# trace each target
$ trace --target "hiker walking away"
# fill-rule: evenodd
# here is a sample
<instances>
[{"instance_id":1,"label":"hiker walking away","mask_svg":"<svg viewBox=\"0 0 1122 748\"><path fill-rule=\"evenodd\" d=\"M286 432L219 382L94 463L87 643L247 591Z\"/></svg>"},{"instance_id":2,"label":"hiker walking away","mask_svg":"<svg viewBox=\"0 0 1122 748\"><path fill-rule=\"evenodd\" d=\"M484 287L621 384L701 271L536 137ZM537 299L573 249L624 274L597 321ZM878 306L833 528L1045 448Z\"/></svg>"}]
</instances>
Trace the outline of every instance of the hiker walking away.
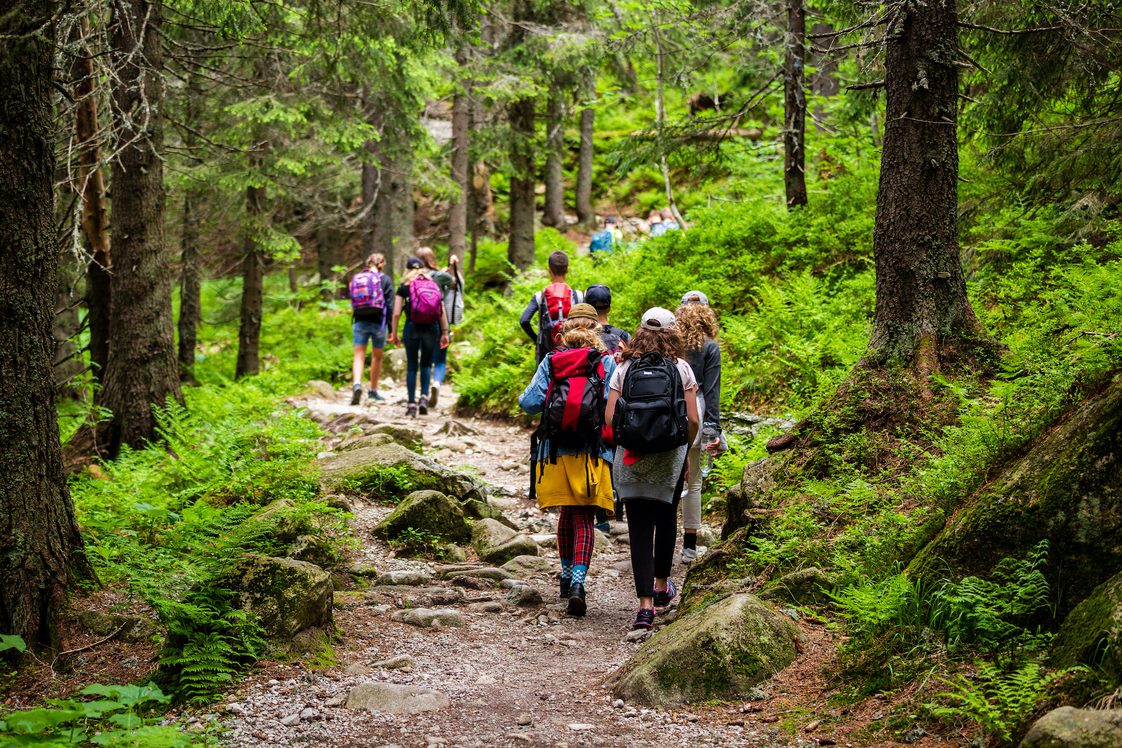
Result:
<instances>
[{"instance_id":1,"label":"hiker walking away","mask_svg":"<svg viewBox=\"0 0 1122 748\"><path fill-rule=\"evenodd\" d=\"M382 361L386 339L388 301L393 295L392 278L382 272L385 265L385 256L376 252L367 258L361 271L355 274L349 284L349 295L352 307L354 352L352 370L352 390L351 405L357 405L361 402L367 344L371 344L371 358L368 402L386 400L378 391Z\"/></svg>"},{"instance_id":2,"label":"hiker walking away","mask_svg":"<svg viewBox=\"0 0 1122 748\"><path fill-rule=\"evenodd\" d=\"M621 362L611 379L606 415L616 448L612 471L614 488L625 504L630 541L632 570L639 606L632 629L651 629L657 608L668 608L678 592L670 577L676 541L678 501L687 475L687 446L696 438L699 427L696 396L697 383L689 363L682 359L683 343L672 311L656 307L645 312L638 330L621 354Z\"/></svg>"},{"instance_id":3,"label":"hiker walking away","mask_svg":"<svg viewBox=\"0 0 1122 748\"><path fill-rule=\"evenodd\" d=\"M454 331L454 326L462 320L463 312L463 277L459 269L459 260L455 255L451 256L449 266L443 269L439 269L435 254L431 248L423 247L417 251L417 257L422 260L427 271L440 288L448 326L450 341ZM439 389L445 379L447 364L448 347L438 347L434 352L431 384L428 405L435 408L439 397Z\"/></svg>"},{"instance_id":4,"label":"hiker walking away","mask_svg":"<svg viewBox=\"0 0 1122 748\"><path fill-rule=\"evenodd\" d=\"M426 271L422 260L411 256L406 263L406 272L396 292L389 341L395 344L402 342L406 351L407 417L416 417L419 411L423 415L428 412L433 355L437 347L446 347L448 343L448 327L439 287ZM402 333L398 335L400 317L404 311L406 319ZM418 374L420 378L420 400L416 399Z\"/></svg>"},{"instance_id":5,"label":"hiker walking away","mask_svg":"<svg viewBox=\"0 0 1122 748\"><path fill-rule=\"evenodd\" d=\"M584 301L595 308L601 328L601 337L607 350L612 353L618 353L623 345L630 341L630 333L623 329L609 324L608 319L611 309L612 298L610 288L603 284L593 284L585 291Z\"/></svg>"},{"instance_id":6,"label":"hiker walking away","mask_svg":"<svg viewBox=\"0 0 1122 748\"><path fill-rule=\"evenodd\" d=\"M541 413L541 422L531 441L531 495L542 509L558 508L558 548L561 561L560 596L567 601L567 613L582 617L586 611L586 577L595 541L594 520L597 509L612 512L610 450L603 441L604 411L608 394L607 384L615 372L615 360L603 347L595 309L584 303L574 305L562 327L559 345L540 362L533 378L519 398L519 406L529 414Z\"/></svg>"},{"instance_id":7,"label":"hiker walking away","mask_svg":"<svg viewBox=\"0 0 1122 748\"><path fill-rule=\"evenodd\" d=\"M697 534L701 524L701 497L703 478L703 450L713 457L721 451L720 394L721 350L715 339L718 334L717 320L705 294L700 291L691 291L684 295L675 316L684 344L685 356L699 385L696 395L698 412L701 416L701 431L691 443L688 454L689 468L689 479L682 505L683 543L681 559L684 564L692 563L706 549L697 547Z\"/></svg>"},{"instance_id":8,"label":"hiker walking away","mask_svg":"<svg viewBox=\"0 0 1122 748\"><path fill-rule=\"evenodd\" d=\"M549 254L548 263L551 280L548 286L534 295L522 314L520 321L521 327L536 345L536 360L539 364L546 355L558 345L562 323L569 317L572 306L583 301L582 293L567 286L566 279L570 260L565 252L559 250ZM536 330L533 324L537 317Z\"/></svg>"},{"instance_id":9,"label":"hiker walking away","mask_svg":"<svg viewBox=\"0 0 1122 748\"><path fill-rule=\"evenodd\" d=\"M622 346L630 341L630 333L608 323L608 318L611 308L611 290L604 284L594 284L585 291L585 302L596 309L601 329L601 339L607 351L613 354L618 354ZM610 532L607 513L599 510L596 517L596 528L606 533ZM614 511L617 519L623 519L625 512L622 503L617 497L614 502Z\"/></svg>"}]
</instances>

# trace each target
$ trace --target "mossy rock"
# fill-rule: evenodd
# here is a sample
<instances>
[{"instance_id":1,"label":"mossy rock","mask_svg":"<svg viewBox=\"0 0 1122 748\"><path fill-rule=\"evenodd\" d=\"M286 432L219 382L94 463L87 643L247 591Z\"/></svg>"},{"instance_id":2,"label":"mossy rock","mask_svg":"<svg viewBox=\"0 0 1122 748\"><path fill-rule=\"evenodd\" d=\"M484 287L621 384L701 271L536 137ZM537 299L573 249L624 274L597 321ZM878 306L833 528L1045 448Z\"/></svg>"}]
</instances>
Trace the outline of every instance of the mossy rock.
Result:
<instances>
[{"instance_id":1,"label":"mossy rock","mask_svg":"<svg viewBox=\"0 0 1122 748\"><path fill-rule=\"evenodd\" d=\"M721 531L721 539L727 539L739 529L754 524L754 520L747 512L752 509L768 506L770 497L776 486L776 477L780 463L777 458L762 458L745 465L741 480L726 493L726 518Z\"/></svg>"},{"instance_id":2,"label":"mossy rock","mask_svg":"<svg viewBox=\"0 0 1122 748\"><path fill-rule=\"evenodd\" d=\"M471 542L472 546L481 558L489 551L510 541L518 534L516 530L497 520L489 518L484 518L474 523L471 533Z\"/></svg>"},{"instance_id":3,"label":"mossy rock","mask_svg":"<svg viewBox=\"0 0 1122 748\"><path fill-rule=\"evenodd\" d=\"M423 448L424 444L423 432L417 428L389 423L383 423L373 428L372 436L383 434L388 436L394 441L412 450L417 451Z\"/></svg>"},{"instance_id":4,"label":"mossy rock","mask_svg":"<svg viewBox=\"0 0 1122 748\"><path fill-rule=\"evenodd\" d=\"M236 606L256 615L268 641L277 648L286 650L296 635L309 628L326 628L332 624L333 588L330 575L317 565L293 559L249 554L238 560L231 573L219 584L234 591Z\"/></svg>"},{"instance_id":5,"label":"mossy rock","mask_svg":"<svg viewBox=\"0 0 1122 748\"><path fill-rule=\"evenodd\" d=\"M838 585L836 578L815 567L811 567L789 573L768 585L759 595L761 599L792 604L798 606L822 605L828 601L828 592Z\"/></svg>"},{"instance_id":6,"label":"mossy rock","mask_svg":"<svg viewBox=\"0 0 1122 748\"><path fill-rule=\"evenodd\" d=\"M797 655L796 642L800 635L791 621L750 594L738 593L696 612L680 617L645 642L626 664L610 677L610 685L615 696L628 702L664 708L714 700L741 700L757 684L771 677L791 663Z\"/></svg>"},{"instance_id":7,"label":"mossy rock","mask_svg":"<svg viewBox=\"0 0 1122 748\"><path fill-rule=\"evenodd\" d=\"M1081 664L1101 668L1114 683L1122 683L1122 574L1118 574L1097 588L1071 611L1061 625L1053 646L1053 664L1058 667L1069 667Z\"/></svg>"},{"instance_id":8,"label":"mossy rock","mask_svg":"<svg viewBox=\"0 0 1122 748\"><path fill-rule=\"evenodd\" d=\"M1039 719L1030 729L1021 742L1018 748L1116 748L1122 744L1122 709L1079 709L1069 706L1052 710Z\"/></svg>"},{"instance_id":9,"label":"mossy rock","mask_svg":"<svg viewBox=\"0 0 1122 748\"><path fill-rule=\"evenodd\" d=\"M470 499L462 503L465 515L473 519L491 519L502 523L512 529L517 529L517 526L509 519L503 513L500 509L483 501L475 499Z\"/></svg>"},{"instance_id":10,"label":"mossy rock","mask_svg":"<svg viewBox=\"0 0 1122 748\"><path fill-rule=\"evenodd\" d=\"M1058 603L1058 615L1064 615L1102 583L1122 570L1122 377L1118 377L1103 390L1086 400L1045 436L1037 441L1025 455L1010 464L951 517L944 530L916 556L908 571L911 577L932 582L948 577L957 579L970 575L984 577L1003 558L1023 558L1042 540L1049 540L1049 551L1045 573Z\"/></svg>"},{"instance_id":11,"label":"mossy rock","mask_svg":"<svg viewBox=\"0 0 1122 748\"><path fill-rule=\"evenodd\" d=\"M433 490L414 491L384 520L374 528L374 535L386 539L393 539L410 529L422 531L445 540L456 542L466 542L471 538L472 532L458 503L443 493Z\"/></svg>"},{"instance_id":12,"label":"mossy rock","mask_svg":"<svg viewBox=\"0 0 1122 748\"><path fill-rule=\"evenodd\" d=\"M461 501L478 500L486 503L485 489L478 481L463 473L452 470L422 456L399 444L391 442L360 447L333 455L320 462L320 482L325 492L358 495L372 500L396 502L409 493L420 490L435 490Z\"/></svg>"}]
</instances>

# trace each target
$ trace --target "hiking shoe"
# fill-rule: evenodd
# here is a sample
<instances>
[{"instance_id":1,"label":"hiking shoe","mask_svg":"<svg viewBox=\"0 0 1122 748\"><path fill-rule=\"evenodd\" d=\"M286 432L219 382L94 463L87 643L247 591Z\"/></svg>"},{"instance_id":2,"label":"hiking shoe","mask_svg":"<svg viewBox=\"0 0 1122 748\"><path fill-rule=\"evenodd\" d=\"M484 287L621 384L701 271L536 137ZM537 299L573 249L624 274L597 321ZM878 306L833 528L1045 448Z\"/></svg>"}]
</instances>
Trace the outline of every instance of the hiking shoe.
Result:
<instances>
[{"instance_id":1,"label":"hiking shoe","mask_svg":"<svg viewBox=\"0 0 1122 748\"><path fill-rule=\"evenodd\" d=\"M440 384L436 383L432 383L431 387L428 404L432 407L436 407L438 401L440 388Z\"/></svg>"},{"instance_id":2,"label":"hiking shoe","mask_svg":"<svg viewBox=\"0 0 1122 748\"><path fill-rule=\"evenodd\" d=\"M678 591L672 580L668 580L666 589L662 591L655 591L653 596L655 608L664 608L669 607L672 601L677 596Z\"/></svg>"},{"instance_id":3,"label":"hiking shoe","mask_svg":"<svg viewBox=\"0 0 1122 748\"><path fill-rule=\"evenodd\" d=\"M406 417L416 417L418 409L416 403L408 403L406 409Z\"/></svg>"},{"instance_id":4,"label":"hiking shoe","mask_svg":"<svg viewBox=\"0 0 1122 748\"><path fill-rule=\"evenodd\" d=\"M428 396L422 395L419 400L419 404L418 405L420 414L425 416L428 412L429 400Z\"/></svg>"},{"instance_id":5,"label":"hiking shoe","mask_svg":"<svg viewBox=\"0 0 1122 748\"><path fill-rule=\"evenodd\" d=\"M363 392L363 388L361 384L355 383L352 388L352 397L350 403L352 406L356 406L360 403Z\"/></svg>"},{"instance_id":6,"label":"hiking shoe","mask_svg":"<svg viewBox=\"0 0 1122 748\"><path fill-rule=\"evenodd\" d=\"M568 603L566 611L568 615L579 617L585 615L587 607L585 598L586 596L584 584L579 583L570 585Z\"/></svg>"},{"instance_id":7,"label":"hiking shoe","mask_svg":"<svg viewBox=\"0 0 1122 748\"><path fill-rule=\"evenodd\" d=\"M571 579L561 577L559 586L560 590L560 595L558 596L562 599L568 599L570 594Z\"/></svg>"},{"instance_id":8,"label":"hiking shoe","mask_svg":"<svg viewBox=\"0 0 1122 748\"><path fill-rule=\"evenodd\" d=\"M640 608L637 613L634 621L630 630L649 630L653 627L655 618L655 610L647 608Z\"/></svg>"},{"instance_id":9,"label":"hiking shoe","mask_svg":"<svg viewBox=\"0 0 1122 748\"><path fill-rule=\"evenodd\" d=\"M387 401L385 397L379 393L379 391L375 389L371 389L368 393L368 401L373 401L382 402Z\"/></svg>"},{"instance_id":10,"label":"hiking shoe","mask_svg":"<svg viewBox=\"0 0 1122 748\"><path fill-rule=\"evenodd\" d=\"M695 561L698 556L697 548L683 548L681 556L681 562L684 564L689 564Z\"/></svg>"},{"instance_id":11,"label":"hiking shoe","mask_svg":"<svg viewBox=\"0 0 1122 748\"><path fill-rule=\"evenodd\" d=\"M604 521L595 523L594 528L609 536L611 528L609 521L605 520Z\"/></svg>"}]
</instances>

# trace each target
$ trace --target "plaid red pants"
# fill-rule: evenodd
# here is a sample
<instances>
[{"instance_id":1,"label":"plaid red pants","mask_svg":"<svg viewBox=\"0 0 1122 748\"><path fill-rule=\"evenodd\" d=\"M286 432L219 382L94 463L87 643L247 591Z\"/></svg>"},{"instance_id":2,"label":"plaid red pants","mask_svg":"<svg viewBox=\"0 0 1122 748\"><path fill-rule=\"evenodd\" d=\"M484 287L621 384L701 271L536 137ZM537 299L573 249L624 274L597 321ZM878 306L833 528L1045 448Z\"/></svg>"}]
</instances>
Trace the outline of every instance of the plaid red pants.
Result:
<instances>
[{"instance_id":1,"label":"plaid red pants","mask_svg":"<svg viewBox=\"0 0 1122 748\"><path fill-rule=\"evenodd\" d=\"M575 565L589 566L592 555L595 537L595 507L575 506L564 506L560 508L558 524L558 547L560 559L564 561L570 561Z\"/></svg>"}]
</instances>

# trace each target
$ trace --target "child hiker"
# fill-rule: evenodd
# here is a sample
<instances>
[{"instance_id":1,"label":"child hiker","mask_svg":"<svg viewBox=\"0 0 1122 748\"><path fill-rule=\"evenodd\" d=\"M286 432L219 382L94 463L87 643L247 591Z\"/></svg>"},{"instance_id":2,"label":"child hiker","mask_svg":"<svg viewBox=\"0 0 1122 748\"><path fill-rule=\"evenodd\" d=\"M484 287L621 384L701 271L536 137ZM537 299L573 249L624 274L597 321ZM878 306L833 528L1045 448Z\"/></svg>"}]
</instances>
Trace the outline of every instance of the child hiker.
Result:
<instances>
[{"instance_id":1,"label":"child hiker","mask_svg":"<svg viewBox=\"0 0 1122 748\"><path fill-rule=\"evenodd\" d=\"M529 414L542 413L541 423L531 442L531 495L542 509L558 508L558 547L561 560L560 594L567 602L567 613L574 616L583 616L586 611L586 578L595 540L594 519L598 508L611 513L613 505L609 451L603 442L604 410L608 392L607 384L615 370L615 361L603 348L595 308L583 303L573 305L562 327L558 347L546 355L538 366L533 379L519 398L519 405Z\"/></svg>"},{"instance_id":2,"label":"child hiker","mask_svg":"<svg viewBox=\"0 0 1122 748\"><path fill-rule=\"evenodd\" d=\"M696 397L702 425L699 435L691 443L688 455L689 465L689 480L682 506L683 538L682 562L687 565L698 558L697 535L701 520L701 497L703 477L702 464L703 450L714 456L721 447L720 397L721 350L715 339L719 332L716 318L705 294L700 291L691 291L683 296L681 305L676 312L677 324L684 342L685 356L699 384Z\"/></svg>"},{"instance_id":3,"label":"child hiker","mask_svg":"<svg viewBox=\"0 0 1122 748\"><path fill-rule=\"evenodd\" d=\"M582 293L567 286L566 279L569 267L568 255L559 249L548 256L548 265L550 276L550 284L540 291L535 293L524 310L520 320L520 325L530 339L535 342L536 361L540 363L544 356L558 345L561 326L571 313L571 307L584 301ZM535 330L534 317L538 317Z\"/></svg>"},{"instance_id":4,"label":"child hiker","mask_svg":"<svg viewBox=\"0 0 1122 748\"><path fill-rule=\"evenodd\" d=\"M617 450L613 464L613 485L625 505L630 540L632 569L639 607L632 629L651 629L657 608L668 608L678 592L670 577L676 541L678 501L687 475L687 447L697 436L699 425L696 396L697 384L689 364L681 358L683 345L673 312L656 306L644 313L639 329L621 354L621 363L612 376L606 414Z\"/></svg>"},{"instance_id":5,"label":"child hiker","mask_svg":"<svg viewBox=\"0 0 1122 748\"><path fill-rule=\"evenodd\" d=\"M403 343L406 351L407 366L406 371L408 402L406 410L406 417L417 417L418 409L422 415L427 414L433 355L437 347L447 347L449 330L439 287L425 270L423 262L418 257L409 257L406 266L407 270L396 293L389 341L395 344ZM403 313L407 316L402 335L398 336L399 320ZM420 400L416 399L418 374L420 378Z\"/></svg>"},{"instance_id":6,"label":"child hiker","mask_svg":"<svg viewBox=\"0 0 1122 748\"><path fill-rule=\"evenodd\" d=\"M458 259L453 254L448 268L440 269L433 250L428 247L421 247L416 254L435 283L440 288L450 340L453 326L461 322L463 311L463 277L458 268ZM447 363L448 347L444 346L434 349L430 392L428 402L428 407L435 407L438 402L440 387L445 379ZM458 308L455 302L458 293Z\"/></svg>"},{"instance_id":7,"label":"child hiker","mask_svg":"<svg viewBox=\"0 0 1122 748\"><path fill-rule=\"evenodd\" d=\"M368 342L371 347L371 360L368 402L386 400L378 391L388 320L387 303L393 294L392 278L384 273L385 257L380 252L367 257L364 269L355 274L349 285L349 294L352 305L354 354L352 370L353 380L351 405L357 405L361 402L363 373Z\"/></svg>"}]
</instances>

